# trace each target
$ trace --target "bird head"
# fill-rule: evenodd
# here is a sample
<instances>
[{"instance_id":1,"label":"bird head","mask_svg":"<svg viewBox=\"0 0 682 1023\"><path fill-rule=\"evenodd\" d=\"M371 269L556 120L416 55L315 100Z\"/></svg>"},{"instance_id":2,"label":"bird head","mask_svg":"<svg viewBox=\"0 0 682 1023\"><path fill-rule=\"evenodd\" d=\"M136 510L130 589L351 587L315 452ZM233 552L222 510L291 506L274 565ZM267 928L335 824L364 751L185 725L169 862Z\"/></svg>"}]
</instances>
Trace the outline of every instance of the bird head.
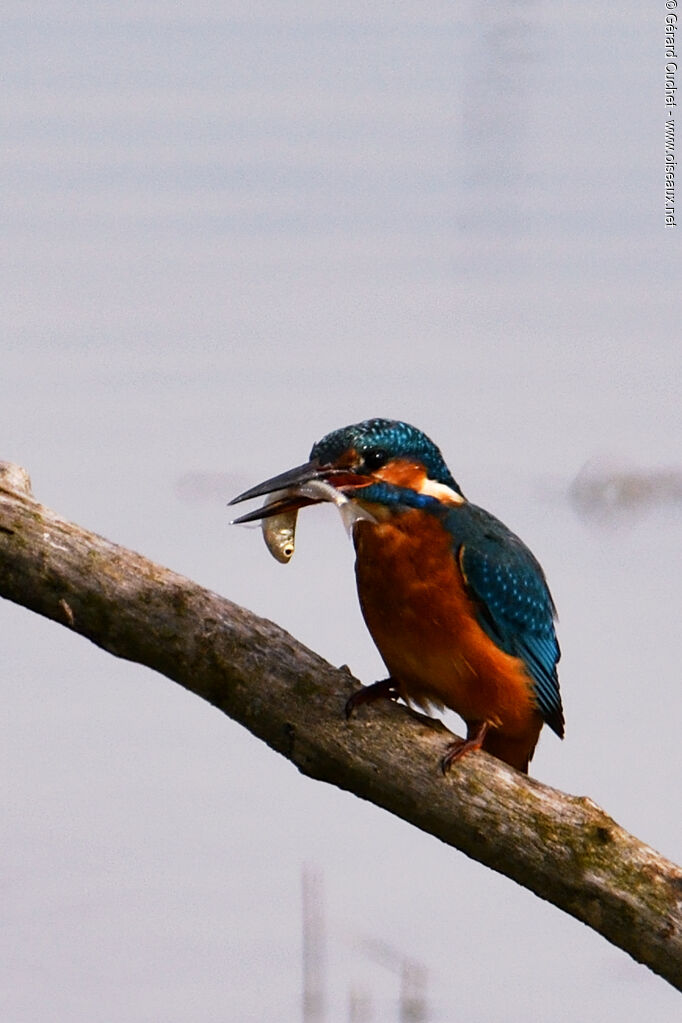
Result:
<instances>
[{"instance_id":1,"label":"bird head","mask_svg":"<svg viewBox=\"0 0 682 1023\"><path fill-rule=\"evenodd\" d=\"M423 432L405 422L376 418L333 431L314 444L307 462L258 484L233 499L230 504L278 493L281 497L235 520L239 522L252 521L324 501L357 501L368 507L380 503L387 493L395 495L401 491L434 499L447 504L461 504L464 500L462 493L447 467L439 449Z\"/></svg>"}]
</instances>

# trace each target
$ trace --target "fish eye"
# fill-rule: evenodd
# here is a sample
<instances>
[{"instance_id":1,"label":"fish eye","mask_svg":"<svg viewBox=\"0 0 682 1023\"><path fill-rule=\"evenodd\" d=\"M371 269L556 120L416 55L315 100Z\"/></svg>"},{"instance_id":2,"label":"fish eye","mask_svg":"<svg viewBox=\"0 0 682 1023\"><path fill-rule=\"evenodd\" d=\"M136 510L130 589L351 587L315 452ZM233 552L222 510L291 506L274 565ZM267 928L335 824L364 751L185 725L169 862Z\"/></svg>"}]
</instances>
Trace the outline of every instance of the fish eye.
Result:
<instances>
[{"instance_id":1,"label":"fish eye","mask_svg":"<svg viewBox=\"0 0 682 1023\"><path fill-rule=\"evenodd\" d=\"M366 452L364 456L364 467L370 470L375 470L384 466L390 458L388 452L380 448L376 448Z\"/></svg>"}]
</instances>

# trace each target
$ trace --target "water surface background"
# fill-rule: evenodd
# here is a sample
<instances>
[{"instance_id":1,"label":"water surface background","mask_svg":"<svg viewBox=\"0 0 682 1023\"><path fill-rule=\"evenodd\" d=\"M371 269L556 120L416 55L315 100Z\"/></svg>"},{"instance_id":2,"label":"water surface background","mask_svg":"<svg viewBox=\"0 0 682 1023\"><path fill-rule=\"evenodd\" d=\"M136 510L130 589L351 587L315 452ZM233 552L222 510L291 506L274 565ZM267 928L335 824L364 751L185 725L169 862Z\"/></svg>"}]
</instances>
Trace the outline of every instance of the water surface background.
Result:
<instances>
[{"instance_id":1,"label":"water surface background","mask_svg":"<svg viewBox=\"0 0 682 1023\"><path fill-rule=\"evenodd\" d=\"M1 457L27 466L38 498L65 515L273 619L329 659L371 682L383 668L362 623L354 591L352 549L330 507L302 515L296 556L286 570L270 559L256 531L231 528L225 502L241 488L305 459L312 442L331 429L373 415L405 418L434 437L465 492L520 532L544 564L559 609L567 740L544 734L532 766L539 780L596 800L623 825L679 863L682 853L679 651L680 595L679 505L663 500L615 514L580 515L568 491L583 466L652 470L680 466L680 229L664 228L664 5L623 2L612 15L592 4L356 3L346 2L26 3L4 5ZM675 1016L680 995L594 933L508 881L351 795L311 781L218 712L157 674L112 658L64 629L7 603L0 606L2 711L0 1013L6 1022L254 1020L300 1018L301 872L306 863L324 877L328 1022L347 1020L350 1000L371 999L371 1019L395 1019L399 980L387 966L407 957L427 966L430 1019L593 1021ZM391 955L373 955L367 941L389 943Z\"/></svg>"}]
</instances>

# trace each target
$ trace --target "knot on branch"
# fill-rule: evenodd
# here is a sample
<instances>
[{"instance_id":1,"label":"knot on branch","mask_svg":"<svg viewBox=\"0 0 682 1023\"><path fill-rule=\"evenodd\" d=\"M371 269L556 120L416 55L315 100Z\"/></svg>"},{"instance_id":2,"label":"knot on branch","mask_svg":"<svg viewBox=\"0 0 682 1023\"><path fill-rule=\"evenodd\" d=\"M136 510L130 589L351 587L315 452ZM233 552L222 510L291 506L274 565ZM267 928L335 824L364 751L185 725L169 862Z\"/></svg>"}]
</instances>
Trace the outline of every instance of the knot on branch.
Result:
<instances>
[{"instance_id":1,"label":"knot on branch","mask_svg":"<svg viewBox=\"0 0 682 1023\"><path fill-rule=\"evenodd\" d=\"M0 489L11 493L15 493L27 497L32 497L31 481L28 472L22 467L16 464L4 461L0 461Z\"/></svg>"}]
</instances>

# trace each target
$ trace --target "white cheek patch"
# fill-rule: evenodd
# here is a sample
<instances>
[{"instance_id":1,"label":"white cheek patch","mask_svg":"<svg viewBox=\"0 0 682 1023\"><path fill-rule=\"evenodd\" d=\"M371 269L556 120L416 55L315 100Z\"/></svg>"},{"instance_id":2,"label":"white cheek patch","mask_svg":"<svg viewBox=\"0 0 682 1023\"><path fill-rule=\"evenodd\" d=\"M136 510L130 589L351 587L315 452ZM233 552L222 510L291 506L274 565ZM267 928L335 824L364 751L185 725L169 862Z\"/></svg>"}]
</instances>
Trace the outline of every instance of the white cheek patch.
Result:
<instances>
[{"instance_id":1,"label":"white cheek patch","mask_svg":"<svg viewBox=\"0 0 682 1023\"><path fill-rule=\"evenodd\" d=\"M448 486L425 477L420 484L418 492L425 495L434 497L443 503L450 504L460 505L465 502L465 498Z\"/></svg>"}]
</instances>

